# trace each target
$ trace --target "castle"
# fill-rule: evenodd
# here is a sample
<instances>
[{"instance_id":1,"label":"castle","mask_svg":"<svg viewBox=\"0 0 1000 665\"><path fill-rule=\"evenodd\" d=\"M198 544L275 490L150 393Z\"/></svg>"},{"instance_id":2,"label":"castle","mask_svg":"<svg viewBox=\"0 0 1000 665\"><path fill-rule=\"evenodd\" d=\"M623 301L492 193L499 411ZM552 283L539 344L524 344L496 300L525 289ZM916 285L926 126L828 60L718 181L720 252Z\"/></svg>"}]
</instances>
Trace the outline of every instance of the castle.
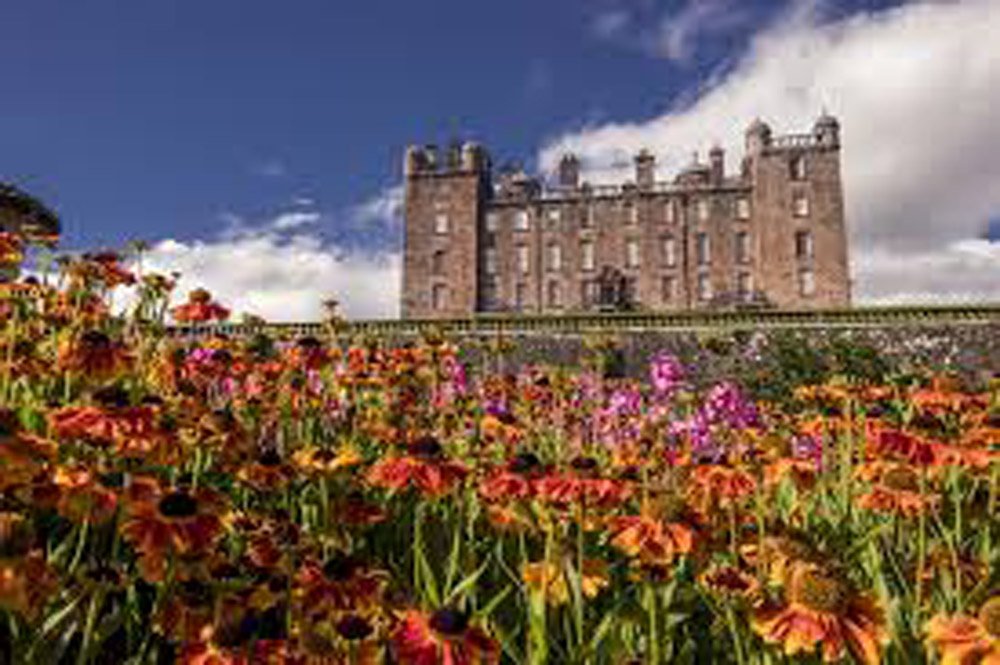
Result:
<instances>
[{"instance_id":1,"label":"castle","mask_svg":"<svg viewBox=\"0 0 1000 665\"><path fill-rule=\"evenodd\" d=\"M580 180L580 161L572 155L563 156L554 183L548 185L519 171L494 174L487 151L474 143L456 144L439 154L433 146L410 146L405 157L405 243L401 310L403 318L451 318L486 312L549 314L622 309L668 311L747 306L805 309L848 305L851 298L840 164L840 126L836 119L824 113L810 133L775 136L768 124L756 119L745 132L746 149L738 174L727 174L724 150L712 148L707 165L696 160L669 182L656 180L656 156L645 150L635 156L635 180L618 186L592 186Z\"/></svg>"}]
</instances>

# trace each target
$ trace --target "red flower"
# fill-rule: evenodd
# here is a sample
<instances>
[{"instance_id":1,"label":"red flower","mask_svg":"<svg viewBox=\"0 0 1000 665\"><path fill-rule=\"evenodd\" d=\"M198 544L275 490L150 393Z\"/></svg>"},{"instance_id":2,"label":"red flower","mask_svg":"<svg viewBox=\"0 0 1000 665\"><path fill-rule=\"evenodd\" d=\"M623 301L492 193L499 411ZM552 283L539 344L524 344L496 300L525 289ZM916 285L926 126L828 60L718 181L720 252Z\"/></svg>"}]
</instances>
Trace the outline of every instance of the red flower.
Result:
<instances>
[{"instance_id":1,"label":"red flower","mask_svg":"<svg viewBox=\"0 0 1000 665\"><path fill-rule=\"evenodd\" d=\"M308 613L314 613L318 610L346 610L355 611L372 607L377 603L386 581L386 574L382 571L368 568L358 559L352 555L337 554L322 564L314 560L305 561L296 578L297 594L302 606Z\"/></svg>"},{"instance_id":2,"label":"red flower","mask_svg":"<svg viewBox=\"0 0 1000 665\"><path fill-rule=\"evenodd\" d=\"M180 323L202 323L214 320L222 321L228 318L230 314L230 310L211 300L211 294L203 289L197 289L189 293L188 302L171 309L171 316Z\"/></svg>"},{"instance_id":3,"label":"red flower","mask_svg":"<svg viewBox=\"0 0 1000 665\"><path fill-rule=\"evenodd\" d=\"M115 492L101 484L90 472L82 468L61 468L56 471L54 482L59 491L57 510L60 515L75 522L97 524L105 522L113 517L117 508L118 498Z\"/></svg>"},{"instance_id":4,"label":"red flower","mask_svg":"<svg viewBox=\"0 0 1000 665\"><path fill-rule=\"evenodd\" d=\"M367 480L373 486L399 492L410 487L428 496L440 496L450 491L453 487L464 479L469 471L463 464L446 459L440 445L435 440L428 438L411 445L409 449L411 454L403 457L388 457L379 461L369 469Z\"/></svg>"},{"instance_id":5,"label":"red flower","mask_svg":"<svg viewBox=\"0 0 1000 665\"><path fill-rule=\"evenodd\" d=\"M429 616L414 610L407 611L402 618L402 622L393 635L393 641L395 654L401 665L477 665L499 662L499 650L496 643L483 630L469 625L468 614L452 608L444 608Z\"/></svg>"}]
</instances>

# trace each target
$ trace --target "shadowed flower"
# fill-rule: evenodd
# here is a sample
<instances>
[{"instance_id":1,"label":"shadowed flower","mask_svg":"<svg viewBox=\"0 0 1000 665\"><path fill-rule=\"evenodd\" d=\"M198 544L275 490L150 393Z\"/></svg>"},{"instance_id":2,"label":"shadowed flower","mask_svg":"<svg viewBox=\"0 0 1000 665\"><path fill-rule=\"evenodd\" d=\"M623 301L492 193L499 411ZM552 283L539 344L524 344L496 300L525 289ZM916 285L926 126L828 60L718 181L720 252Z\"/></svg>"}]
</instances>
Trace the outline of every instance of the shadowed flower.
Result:
<instances>
[{"instance_id":1,"label":"shadowed flower","mask_svg":"<svg viewBox=\"0 0 1000 665\"><path fill-rule=\"evenodd\" d=\"M379 601L388 576L385 572L367 567L357 557L346 554L335 554L324 563L308 559L302 566L297 574L295 594L301 606L306 612L313 613L319 610L356 611L374 607Z\"/></svg>"},{"instance_id":2,"label":"shadowed flower","mask_svg":"<svg viewBox=\"0 0 1000 665\"><path fill-rule=\"evenodd\" d=\"M715 565L702 572L698 577L698 582L709 591L722 597L752 601L756 598L760 590L760 584L755 577L735 566L729 565Z\"/></svg>"},{"instance_id":3,"label":"shadowed flower","mask_svg":"<svg viewBox=\"0 0 1000 665\"><path fill-rule=\"evenodd\" d=\"M926 627L928 645L934 648L940 656L942 665L1000 665L1000 595L996 595L982 604L976 617L961 615L952 616L938 615L931 618Z\"/></svg>"},{"instance_id":4,"label":"shadowed flower","mask_svg":"<svg viewBox=\"0 0 1000 665\"><path fill-rule=\"evenodd\" d=\"M144 576L153 582L162 578L166 558L176 555L200 555L206 552L221 534L223 525L220 516L225 506L219 495L205 488L193 489L164 487L153 478L141 477L134 479L125 492L126 519L122 527L123 537L133 545L142 557L141 564Z\"/></svg>"},{"instance_id":5,"label":"shadowed flower","mask_svg":"<svg viewBox=\"0 0 1000 665\"><path fill-rule=\"evenodd\" d=\"M443 608L429 615L415 610L405 612L392 638L394 654L401 665L485 665L499 662L499 650L497 644L480 628L470 625L468 614L453 608Z\"/></svg>"},{"instance_id":6,"label":"shadowed flower","mask_svg":"<svg viewBox=\"0 0 1000 665\"><path fill-rule=\"evenodd\" d=\"M61 468L56 471L53 484L58 488L59 496L57 503L57 511L64 517L74 522L81 523L99 524L107 521L113 517L117 508L118 500L117 494L97 480L91 472L83 468Z\"/></svg>"},{"instance_id":7,"label":"shadowed flower","mask_svg":"<svg viewBox=\"0 0 1000 665\"><path fill-rule=\"evenodd\" d=\"M56 364L61 370L84 376L90 379L104 379L128 367L131 358L125 347L120 343L113 340L106 334L98 330L90 330L60 345Z\"/></svg>"},{"instance_id":8,"label":"shadowed flower","mask_svg":"<svg viewBox=\"0 0 1000 665\"><path fill-rule=\"evenodd\" d=\"M551 605L562 605L570 600L570 590L566 571L559 565L549 562L526 563L522 568L522 580L531 592L544 594L546 602ZM588 559L583 561L583 568L580 578L580 591L584 598L595 598L609 583L607 565L603 560Z\"/></svg>"},{"instance_id":9,"label":"shadowed flower","mask_svg":"<svg viewBox=\"0 0 1000 665\"><path fill-rule=\"evenodd\" d=\"M784 602L776 606L764 606L755 611L752 623L753 629L769 643L781 645L786 655L809 654L820 650L824 661L830 663L842 661L848 653L857 661L869 665L876 665L880 662L881 646L887 639L884 614L871 598L856 594L843 582L816 565L801 563L794 565L785 590Z\"/></svg>"},{"instance_id":10,"label":"shadowed flower","mask_svg":"<svg viewBox=\"0 0 1000 665\"><path fill-rule=\"evenodd\" d=\"M59 581L55 572L45 561L42 552L36 551L22 557L0 558L0 609L18 613L31 620L37 616L51 594L55 592Z\"/></svg>"},{"instance_id":11,"label":"shadowed flower","mask_svg":"<svg viewBox=\"0 0 1000 665\"><path fill-rule=\"evenodd\" d=\"M612 518L609 522L609 530L611 534L611 544L629 556L638 558L645 564L656 563L669 566L679 557L690 554L694 546L694 534L690 528L680 523L668 523L650 516L637 515Z\"/></svg>"},{"instance_id":12,"label":"shadowed flower","mask_svg":"<svg viewBox=\"0 0 1000 665\"><path fill-rule=\"evenodd\" d=\"M432 439L420 440L409 448L410 455L400 457L392 456L379 460L368 470L367 479L372 486L395 491L400 491L411 488L425 495L433 497L445 494L466 477L468 471L464 464L447 459L444 455L440 445Z\"/></svg>"}]
</instances>

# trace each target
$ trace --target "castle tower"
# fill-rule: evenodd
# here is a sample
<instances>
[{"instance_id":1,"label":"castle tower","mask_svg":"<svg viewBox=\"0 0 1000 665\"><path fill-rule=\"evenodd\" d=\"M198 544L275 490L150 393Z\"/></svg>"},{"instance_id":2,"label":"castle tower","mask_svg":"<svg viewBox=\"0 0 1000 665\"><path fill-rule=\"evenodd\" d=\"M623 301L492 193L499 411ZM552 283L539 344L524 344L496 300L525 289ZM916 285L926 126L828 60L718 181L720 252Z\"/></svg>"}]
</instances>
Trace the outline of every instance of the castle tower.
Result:
<instances>
[{"instance_id":1,"label":"castle tower","mask_svg":"<svg viewBox=\"0 0 1000 665\"><path fill-rule=\"evenodd\" d=\"M789 308L815 308L845 306L850 302L848 260L841 172L839 123L832 117L824 114L815 125L812 133L772 137L767 125L757 120L747 132L748 176L752 183L752 226L757 248L754 256L767 257L756 266L757 283L774 305Z\"/></svg>"},{"instance_id":2,"label":"castle tower","mask_svg":"<svg viewBox=\"0 0 1000 665\"><path fill-rule=\"evenodd\" d=\"M443 318L464 316L476 310L478 301L477 258L478 237L483 205L490 184L488 156L478 144L453 144L441 159L434 146L412 146L407 149L404 166L405 196L404 262L401 311L403 318Z\"/></svg>"}]
</instances>

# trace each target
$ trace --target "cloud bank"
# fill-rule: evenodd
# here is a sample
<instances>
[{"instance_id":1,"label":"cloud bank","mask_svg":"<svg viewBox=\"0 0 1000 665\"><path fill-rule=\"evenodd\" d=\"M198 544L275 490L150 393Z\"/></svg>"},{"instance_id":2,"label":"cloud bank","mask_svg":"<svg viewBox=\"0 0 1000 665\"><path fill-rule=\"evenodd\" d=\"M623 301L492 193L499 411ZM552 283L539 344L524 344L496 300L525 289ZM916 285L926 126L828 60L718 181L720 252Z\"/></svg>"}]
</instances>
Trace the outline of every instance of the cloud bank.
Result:
<instances>
[{"instance_id":1,"label":"cloud bank","mask_svg":"<svg viewBox=\"0 0 1000 665\"><path fill-rule=\"evenodd\" d=\"M967 0L954 2L914 3L875 13L862 13L834 22L823 22L817 3L798 3L788 14L755 36L739 64L686 107L671 109L653 119L588 127L549 141L540 152L539 162L550 171L566 150L580 154L591 181L620 180L633 175L622 167L643 146L656 152L666 173L689 161L691 150L719 142L730 151L731 159L742 153L743 131L751 118L764 117L778 133L808 130L823 107L843 121L845 190L857 295L861 301L953 300L957 297L1000 299L1000 259L995 246L970 241L982 234L983 224L1000 209L1000 126L992 109L1000 108L1000 1Z\"/></svg>"}]
</instances>

